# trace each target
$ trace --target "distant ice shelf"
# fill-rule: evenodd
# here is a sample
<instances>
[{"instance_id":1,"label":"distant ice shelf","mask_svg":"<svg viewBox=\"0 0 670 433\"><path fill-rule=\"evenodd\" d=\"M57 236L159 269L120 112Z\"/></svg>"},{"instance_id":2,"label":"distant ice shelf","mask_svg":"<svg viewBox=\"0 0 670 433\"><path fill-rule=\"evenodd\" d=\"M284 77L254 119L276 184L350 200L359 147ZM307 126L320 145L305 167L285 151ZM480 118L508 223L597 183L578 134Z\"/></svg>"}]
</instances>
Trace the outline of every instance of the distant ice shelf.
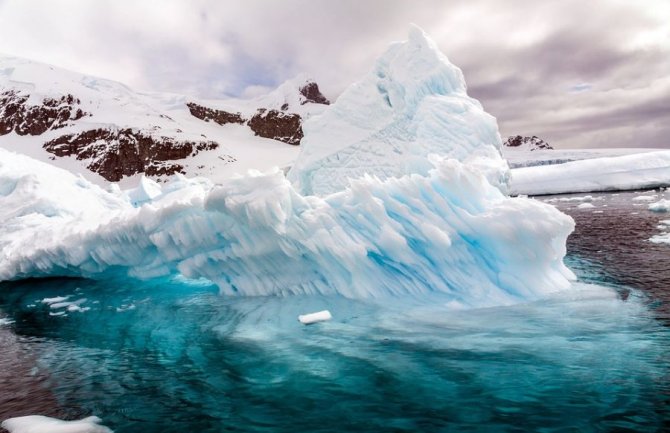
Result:
<instances>
[{"instance_id":1,"label":"distant ice shelf","mask_svg":"<svg viewBox=\"0 0 670 433\"><path fill-rule=\"evenodd\" d=\"M654 152L634 153L617 156L593 157L594 158L549 165L540 165L516 168L511 170L510 192L514 194L537 195L606 191L643 189L670 186L670 150L659 150Z\"/></svg>"}]
</instances>

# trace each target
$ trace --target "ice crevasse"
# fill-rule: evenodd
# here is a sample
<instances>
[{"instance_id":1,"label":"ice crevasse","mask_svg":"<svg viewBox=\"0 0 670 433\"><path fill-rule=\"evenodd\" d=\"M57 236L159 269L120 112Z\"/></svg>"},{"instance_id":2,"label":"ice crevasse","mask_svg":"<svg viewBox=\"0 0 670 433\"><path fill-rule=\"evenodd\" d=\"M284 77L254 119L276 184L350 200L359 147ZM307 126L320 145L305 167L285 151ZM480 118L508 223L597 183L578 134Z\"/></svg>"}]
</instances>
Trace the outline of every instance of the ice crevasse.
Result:
<instances>
[{"instance_id":1,"label":"ice crevasse","mask_svg":"<svg viewBox=\"0 0 670 433\"><path fill-rule=\"evenodd\" d=\"M495 305L537 298L547 293L567 289L574 276L564 264L565 242L574 225L571 218L536 200L506 196L507 165L500 155L500 140L495 119L483 111L479 102L467 96L463 77L420 29L412 27L408 41L393 44L380 58L372 72L345 92L325 113L306 122L302 151L287 177L278 169L265 173L253 172L216 186L205 179L176 177L139 207L134 207L127 195L117 190L105 191L70 173L0 149L0 269L0 281L39 276L72 275L101 278L119 275L149 279L178 274L191 278L204 277L216 283L224 294L253 295L322 294L360 298L436 294L459 306Z\"/></svg>"}]
</instances>

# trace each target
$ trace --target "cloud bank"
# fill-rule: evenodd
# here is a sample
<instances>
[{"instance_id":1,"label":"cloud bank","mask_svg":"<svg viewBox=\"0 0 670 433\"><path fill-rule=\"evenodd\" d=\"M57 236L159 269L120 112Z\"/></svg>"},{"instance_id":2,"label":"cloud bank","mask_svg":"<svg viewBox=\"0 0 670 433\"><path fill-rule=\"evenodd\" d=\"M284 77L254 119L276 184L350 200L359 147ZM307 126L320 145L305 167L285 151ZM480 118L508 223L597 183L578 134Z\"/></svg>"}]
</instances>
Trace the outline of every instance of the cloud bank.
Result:
<instances>
[{"instance_id":1,"label":"cloud bank","mask_svg":"<svg viewBox=\"0 0 670 433\"><path fill-rule=\"evenodd\" d=\"M389 0L352 1L298 0L271 1L161 0L112 1L108 0L0 0L0 52L31 58L86 73L118 80L140 89L177 92L215 98L227 95L250 96L264 91L303 71L316 78L327 95L334 98L349 84L365 73L391 40L404 40L409 22L416 23L430 33L450 59L464 70L470 94L481 100L486 109L498 118L502 135L539 135L556 147L670 147L670 4L665 0L611 0L543 2L520 0L497 1Z\"/></svg>"}]
</instances>

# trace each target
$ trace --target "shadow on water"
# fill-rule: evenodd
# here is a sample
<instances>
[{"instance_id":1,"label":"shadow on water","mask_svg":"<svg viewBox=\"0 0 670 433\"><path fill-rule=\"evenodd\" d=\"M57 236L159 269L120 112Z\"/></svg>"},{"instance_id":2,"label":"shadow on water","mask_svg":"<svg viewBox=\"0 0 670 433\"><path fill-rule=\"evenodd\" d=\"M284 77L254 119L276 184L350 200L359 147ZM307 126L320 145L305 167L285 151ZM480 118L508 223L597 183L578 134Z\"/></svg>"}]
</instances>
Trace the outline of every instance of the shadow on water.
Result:
<instances>
[{"instance_id":1,"label":"shadow on water","mask_svg":"<svg viewBox=\"0 0 670 433\"><path fill-rule=\"evenodd\" d=\"M5 303L3 298L0 308L0 319L7 314L2 310L15 312L12 321L8 324L0 327L0 421L10 417L40 414L65 419L78 419L86 414L78 407L62 407L51 389L48 372L40 369L38 363L43 347L49 343L46 338L49 333L38 313L34 311L27 311ZM0 283L0 296L25 289L34 285L36 280L25 280L27 281ZM68 283L72 280L54 279L44 279L41 284L59 284L64 282ZM14 326L17 321L21 323L21 327L30 331L17 334L14 330Z\"/></svg>"}]
</instances>

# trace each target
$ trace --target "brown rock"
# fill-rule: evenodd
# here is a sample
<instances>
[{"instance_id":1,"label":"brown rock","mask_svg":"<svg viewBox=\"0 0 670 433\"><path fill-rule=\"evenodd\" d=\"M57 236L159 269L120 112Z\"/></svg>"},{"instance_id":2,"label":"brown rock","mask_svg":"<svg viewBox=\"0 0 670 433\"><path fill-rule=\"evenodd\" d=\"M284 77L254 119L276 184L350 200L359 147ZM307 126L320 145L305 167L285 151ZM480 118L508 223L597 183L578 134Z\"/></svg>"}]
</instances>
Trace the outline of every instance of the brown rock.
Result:
<instances>
[{"instance_id":1,"label":"brown rock","mask_svg":"<svg viewBox=\"0 0 670 433\"><path fill-rule=\"evenodd\" d=\"M20 135L40 135L48 130L61 128L87 115L79 106L80 100L69 94L57 99L45 98L40 105L28 105L29 95L20 94L12 89L0 94L0 135L6 135L13 131Z\"/></svg>"},{"instance_id":2,"label":"brown rock","mask_svg":"<svg viewBox=\"0 0 670 433\"><path fill-rule=\"evenodd\" d=\"M294 145L298 145L303 137L302 122L301 116L297 114L287 113L276 110L271 110L259 109L255 115L249 120L248 125L257 136L273 139Z\"/></svg>"},{"instance_id":3,"label":"brown rock","mask_svg":"<svg viewBox=\"0 0 670 433\"><path fill-rule=\"evenodd\" d=\"M301 94L305 97L305 100L300 103L303 105L307 103L312 103L329 105L330 101L321 93L317 83L313 82L309 82L304 86L299 89Z\"/></svg>"},{"instance_id":4,"label":"brown rock","mask_svg":"<svg viewBox=\"0 0 670 433\"><path fill-rule=\"evenodd\" d=\"M57 156L74 156L79 160L92 160L86 168L99 174L109 181L119 181L125 176L129 176L139 173L145 173L149 175L170 175L176 173L183 173L184 167L171 161L187 158L197 154L202 151L212 150L218 148L218 143L211 141L180 141L170 137L156 137L128 128L123 129L95 129L76 134L70 134L59 137L44 144L44 148L49 152Z\"/></svg>"},{"instance_id":5,"label":"brown rock","mask_svg":"<svg viewBox=\"0 0 670 433\"><path fill-rule=\"evenodd\" d=\"M245 120L240 113L231 113L221 110L212 109L190 102L186 104L191 114L195 117L205 121L209 121L211 120L220 125L223 125L231 123L238 124L243 124Z\"/></svg>"}]
</instances>

